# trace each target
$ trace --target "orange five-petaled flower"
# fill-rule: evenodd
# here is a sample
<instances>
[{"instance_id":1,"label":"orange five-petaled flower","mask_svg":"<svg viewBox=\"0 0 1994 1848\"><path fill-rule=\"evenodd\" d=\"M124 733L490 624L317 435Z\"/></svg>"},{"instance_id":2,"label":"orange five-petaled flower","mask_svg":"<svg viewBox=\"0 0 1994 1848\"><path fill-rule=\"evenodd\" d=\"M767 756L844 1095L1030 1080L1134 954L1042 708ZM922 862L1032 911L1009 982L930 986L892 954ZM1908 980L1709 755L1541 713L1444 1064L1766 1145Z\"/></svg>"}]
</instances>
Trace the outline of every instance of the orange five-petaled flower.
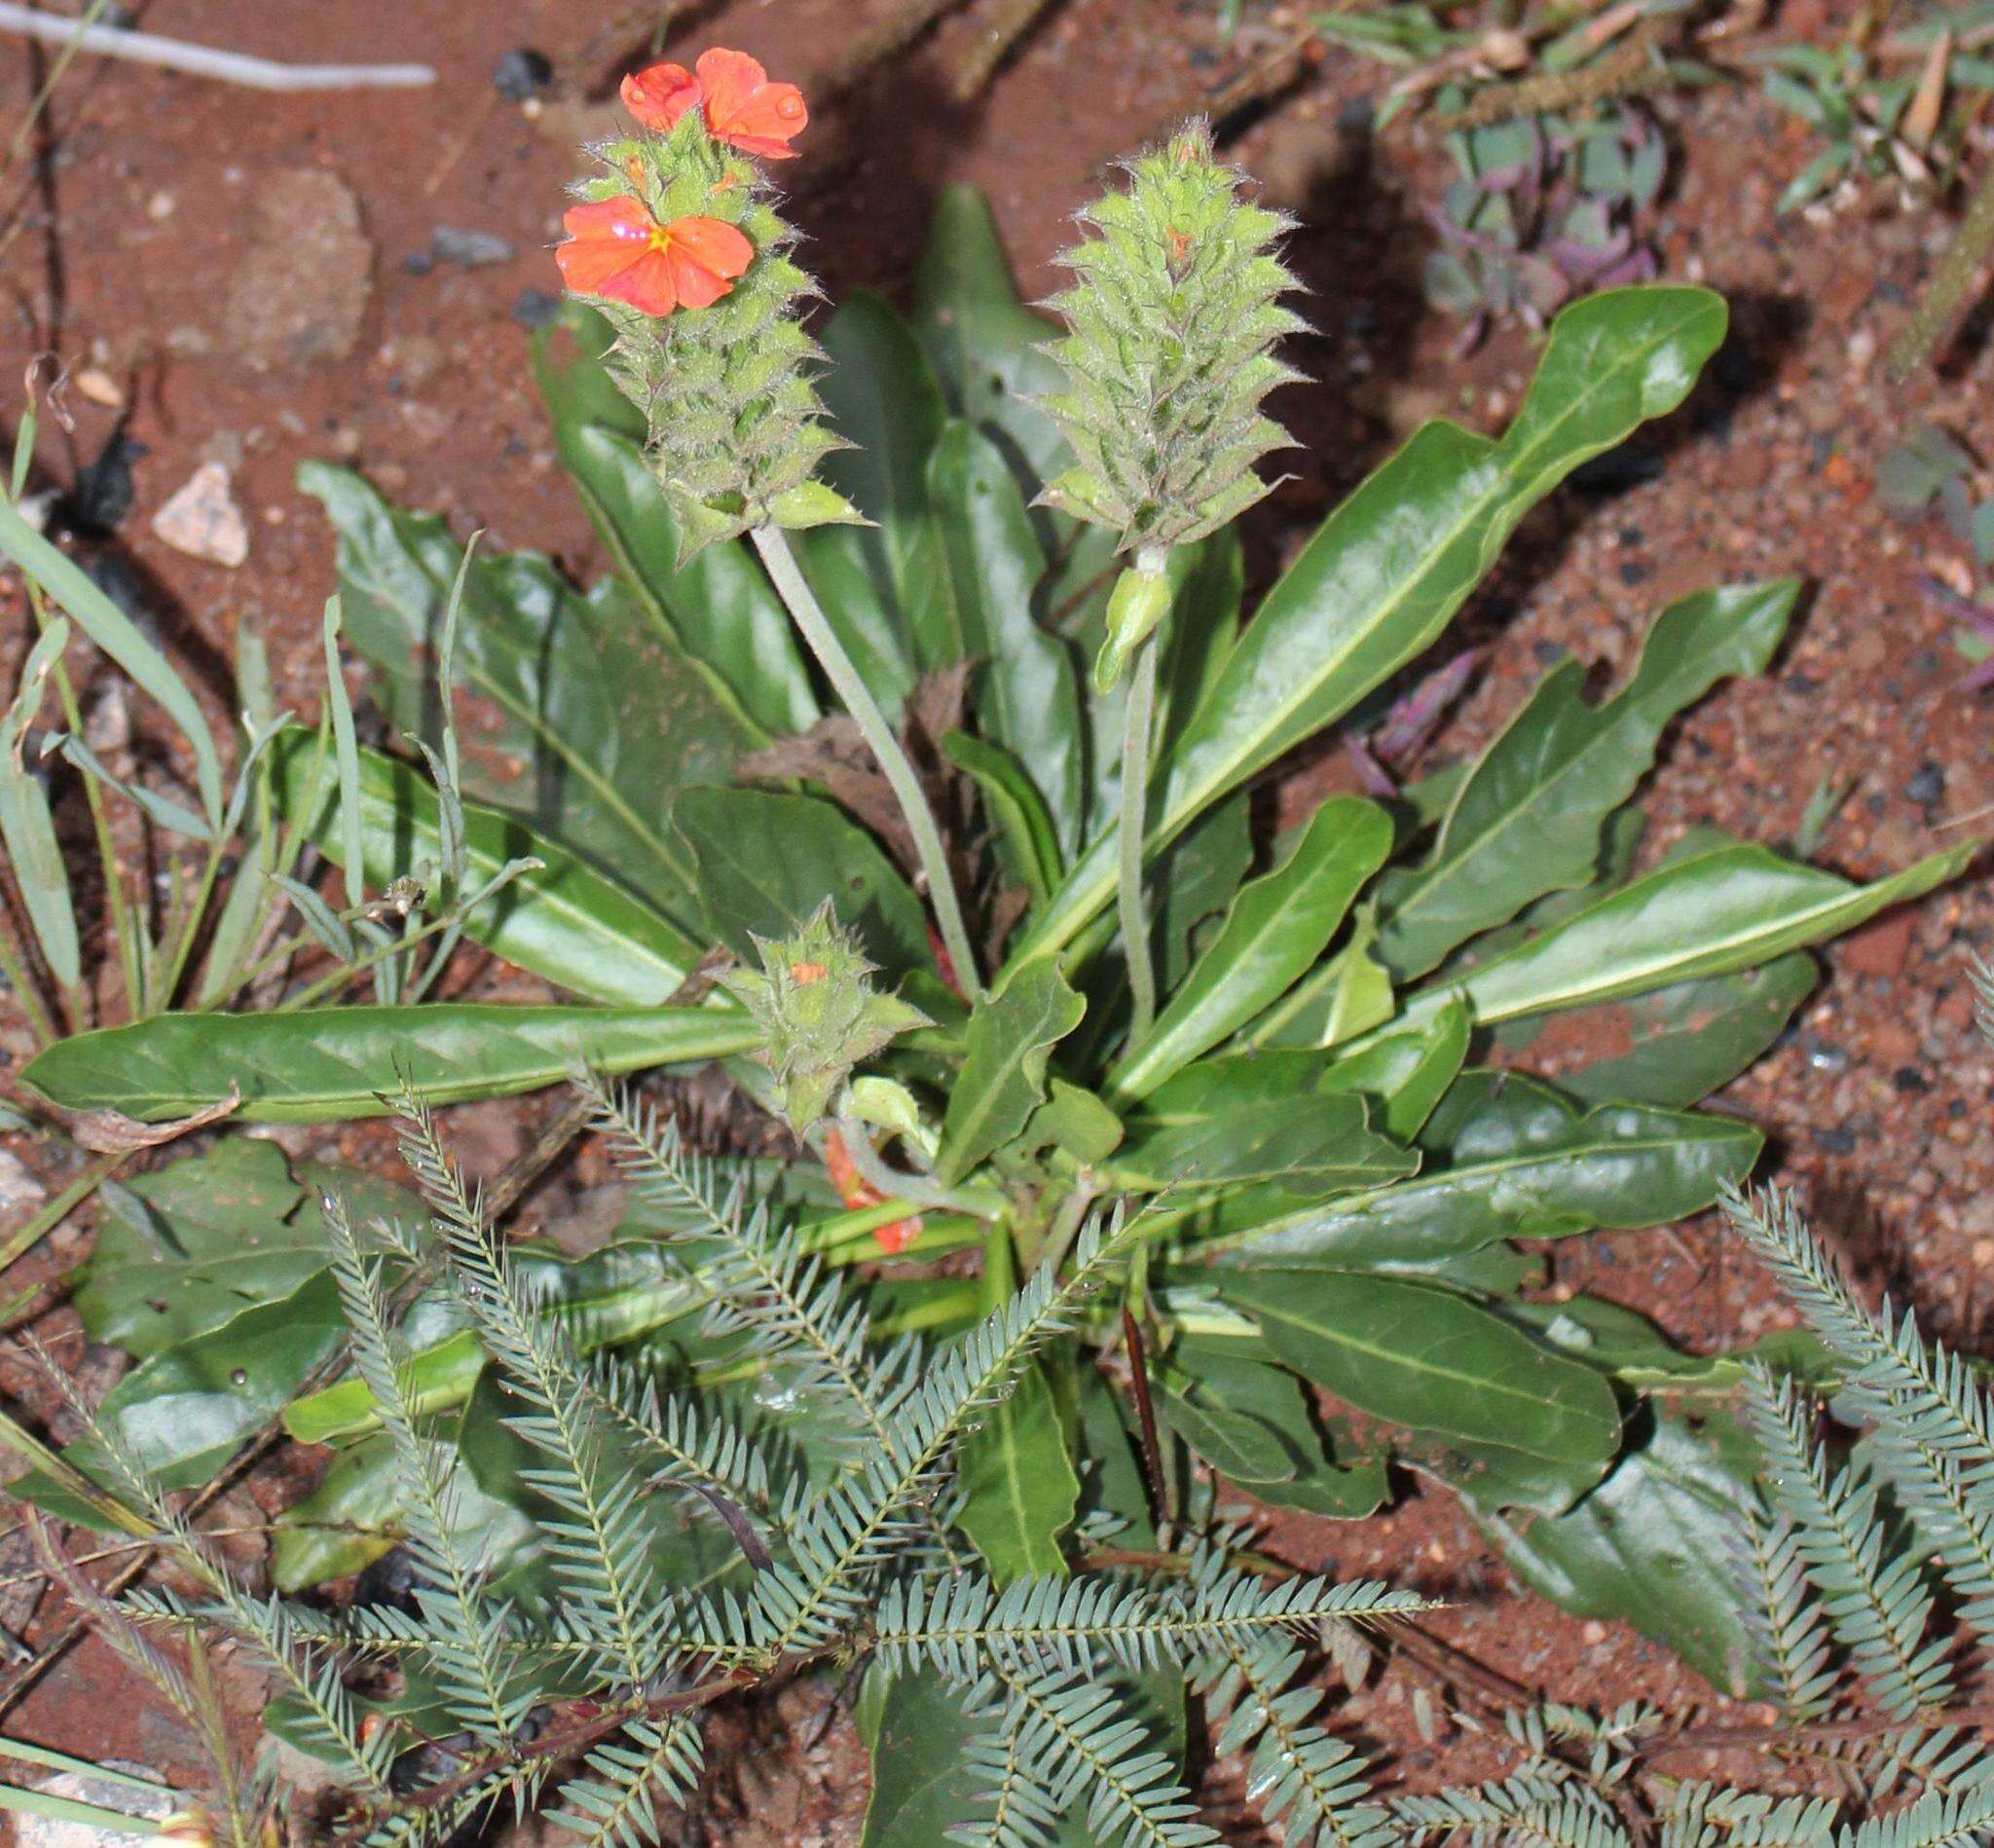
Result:
<instances>
[{"instance_id":1,"label":"orange five-petaled flower","mask_svg":"<svg viewBox=\"0 0 1994 1848\"><path fill-rule=\"evenodd\" d=\"M572 207L563 217L571 240L556 247L555 258L571 291L621 301L646 314L665 316L679 308L703 309L730 292L733 279L745 273L754 257L754 245L738 228L715 217L685 216L661 225L636 198L620 196Z\"/></svg>"},{"instance_id":2,"label":"orange five-petaled flower","mask_svg":"<svg viewBox=\"0 0 1994 1848\"><path fill-rule=\"evenodd\" d=\"M707 127L712 136L750 155L771 160L794 157L787 142L807 125L808 114L801 92L794 84L769 82L763 64L745 54L717 47L701 55L692 72L676 63L662 62L625 77L619 90L624 102L641 126L660 132L674 127L687 111L703 105Z\"/></svg>"}]
</instances>

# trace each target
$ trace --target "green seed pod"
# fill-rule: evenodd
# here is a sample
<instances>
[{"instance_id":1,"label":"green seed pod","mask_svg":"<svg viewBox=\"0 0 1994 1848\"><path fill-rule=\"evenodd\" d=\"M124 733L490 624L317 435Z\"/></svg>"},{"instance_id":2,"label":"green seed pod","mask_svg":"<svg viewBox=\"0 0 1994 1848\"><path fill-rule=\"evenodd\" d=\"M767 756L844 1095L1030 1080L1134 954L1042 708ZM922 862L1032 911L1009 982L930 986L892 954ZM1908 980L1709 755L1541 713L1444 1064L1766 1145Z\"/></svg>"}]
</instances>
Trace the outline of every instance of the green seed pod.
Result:
<instances>
[{"instance_id":1,"label":"green seed pod","mask_svg":"<svg viewBox=\"0 0 1994 1848\"><path fill-rule=\"evenodd\" d=\"M1105 636L1093 667L1092 684L1103 694L1117 684L1136 649L1166 614L1170 604L1170 587L1163 563L1152 556L1122 572L1113 589L1105 615Z\"/></svg>"},{"instance_id":2,"label":"green seed pod","mask_svg":"<svg viewBox=\"0 0 1994 1848\"><path fill-rule=\"evenodd\" d=\"M797 933L780 940L755 939L762 971L738 969L720 979L723 986L743 1003L765 1037L759 1053L782 1087L787 1119L798 1133L823 1116L852 1069L902 1033L930 1022L927 1016L897 997L877 992L868 979L875 969L857 949L854 940L838 927L828 900Z\"/></svg>"},{"instance_id":3,"label":"green seed pod","mask_svg":"<svg viewBox=\"0 0 1994 1848\"><path fill-rule=\"evenodd\" d=\"M1216 162L1207 125L1195 121L1161 149L1127 164L1128 185L1082 211L1081 222L1090 234L1060 259L1078 280L1052 302L1070 331L1047 350L1067 374L1068 389L1043 401L1079 457L1043 494L1046 503L1116 532L1125 555L1196 541L1237 516L1268 491L1252 470L1259 458L1288 440L1260 408L1272 388L1300 376L1273 355L1274 343L1305 324L1277 300L1297 283L1271 248L1290 221L1239 199L1243 175Z\"/></svg>"},{"instance_id":4,"label":"green seed pod","mask_svg":"<svg viewBox=\"0 0 1994 1848\"><path fill-rule=\"evenodd\" d=\"M800 319L818 285L790 256L795 235L772 206L758 169L712 137L696 108L662 134L633 133L593 150L604 171L574 189L586 202L635 198L661 229L687 218L718 219L747 237L753 258L717 301L659 314L592 294L587 298L612 321L618 336L607 361L613 378L646 419L646 455L679 527L681 563L703 546L767 523L794 527L859 519L854 509L812 477L824 455L842 444L827 425L814 379L823 354Z\"/></svg>"}]
</instances>

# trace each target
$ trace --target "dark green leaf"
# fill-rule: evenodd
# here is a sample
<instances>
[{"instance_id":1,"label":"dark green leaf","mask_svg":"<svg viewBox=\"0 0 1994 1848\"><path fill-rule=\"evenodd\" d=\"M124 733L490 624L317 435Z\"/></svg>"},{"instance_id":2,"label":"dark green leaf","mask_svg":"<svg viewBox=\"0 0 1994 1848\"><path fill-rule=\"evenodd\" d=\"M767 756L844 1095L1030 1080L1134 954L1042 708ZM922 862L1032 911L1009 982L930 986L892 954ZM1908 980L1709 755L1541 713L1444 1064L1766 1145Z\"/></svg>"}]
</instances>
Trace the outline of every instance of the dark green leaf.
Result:
<instances>
[{"instance_id":1,"label":"dark green leaf","mask_svg":"<svg viewBox=\"0 0 1994 1848\"><path fill-rule=\"evenodd\" d=\"M1063 855L1078 847L1083 818L1084 741L1078 678L1069 645L1041 629L1034 618L1034 598L1045 573L1045 560L1012 472L993 443L957 420L945 425L928 462L928 488L944 536L964 656L978 663L977 707L982 734L1007 750L1027 771L1051 812Z\"/></svg>"},{"instance_id":2,"label":"dark green leaf","mask_svg":"<svg viewBox=\"0 0 1994 1848\"><path fill-rule=\"evenodd\" d=\"M1257 1318L1272 1355L1349 1405L1392 1423L1467 1442L1483 1442L1558 1461L1596 1458L1603 1465L1619 1445L1621 1423L1613 1393L1600 1373L1553 1351L1462 1296L1424 1283L1314 1269L1217 1273L1226 1302Z\"/></svg>"},{"instance_id":3,"label":"dark green leaf","mask_svg":"<svg viewBox=\"0 0 1994 1848\"><path fill-rule=\"evenodd\" d=\"M743 1012L733 1007L657 1008L524 1007L450 1003L407 1007L362 1006L235 1016L176 1014L72 1037L47 1049L20 1073L23 1081L51 1102L71 1110L112 1109L146 1123L181 1118L239 1091L242 1121L337 1121L384 1114L382 1098L406 1083L432 1104L509 1095L563 1082L580 1061L608 1074L726 1057L753 1050L759 1036Z\"/></svg>"},{"instance_id":4,"label":"dark green leaf","mask_svg":"<svg viewBox=\"0 0 1994 1848\"><path fill-rule=\"evenodd\" d=\"M539 835L520 817L469 801L462 805L467 886L475 890L511 862L530 857L543 862L540 869L519 873L468 917L464 934L513 965L598 1002L658 1005L673 994L699 961L701 945L630 891L571 851ZM410 764L363 750L357 759L362 851L367 885L381 891L395 877L441 866L437 792ZM297 732L277 740L270 753L273 797L279 815L302 824L305 835L338 865L345 862L341 795L335 780L320 778L321 800L313 810L309 791L317 758L314 739Z\"/></svg>"},{"instance_id":5,"label":"dark green leaf","mask_svg":"<svg viewBox=\"0 0 1994 1848\"><path fill-rule=\"evenodd\" d=\"M1063 863L1052 818L1037 787L1009 751L962 731L951 731L940 742L944 757L976 782L991 833L993 851L1005 877L1025 890L1033 906L1043 906L1060 875Z\"/></svg>"},{"instance_id":6,"label":"dark green leaf","mask_svg":"<svg viewBox=\"0 0 1994 1848\"><path fill-rule=\"evenodd\" d=\"M852 446L827 456L821 473L874 525L821 527L804 536L801 551L830 619L867 674L868 684L890 715L898 710L916 674L962 658L963 649L927 475L928 461L948 413L939 386L917 341L897 313L881 297L862 293L847 300L824 326L822 338L829 364L818 384L835 428Z\"/></svg>"},{"instance_id":7,"label":"dark green leaf","mask_svg":"<svg viewBox=\"0 0 1994 1848\"><path fill-rule=\"evenodd\" d=\"M686 792L678 805L677 822L696 860L700 889L714 934L744 960L755 956L751 934L776 940L798 929L828 898L841 926L857 932L868 958L896 976L913 968L932 966L924 912L911 889L870 836L830 802L805 795L747 789L702 788Z\"/></svg>"},{"instance_id":8,"label":"dark green leaf","mask_svg":"<svg viewBox=\"0 0 1994 1848\"><path fill-rule=\"evenodd\" d=\"M585 854L684 928L698 919L690 859L668 826L674 796L688 783L722 780L756 736L721 709L707 679L613 582L583 598L567 585L544 558L524 553L473 558L465 576L455 657L464 684L497 707L499 722L464 744L463 793L529 817L539 833ZM438 743L438 697L429 667L462 554L437 517L395 511L355 473L309 462L300 471L300 487L322 501L339 536L339 565L347 636L380 672L376 691L396 729Z\"/></svg>"},{"instance_id":9,"label":"dark green leaf","mask_svg":"<svg viewBox=\"0 0 1994 1848\"><path fill-rule=\"evenodd\" d=\"M1726 1412L1715 1410L1693 1422L1656 1413L1648 1433L1591 1493L1563 1514L1512 1524L1468 1481L1459 1490L1506 1562L1532 1589L1577 1615L1626 1622L1674 1651L1723 1692L1742 1699L1754 1692L1738 1567L1739 1538L1756 1463L1749 1440Z\"/></svg>"},{"instance_id":10,"label":"dark green leaf","mask_svg":"<svg viewBox=\"0 0 1994 1848\"><path fill-rule=\"evenodd\" d=\"M379 1218L414 1227L426 1215L419 1198L360 1170L300 1164L298 1179L276 1142L231 1135L202 1155L186 1157L126 1185L105 1183L95 1243L73 1301L90 1336L144 1358L211 1331L244 1310L287 1296L330 1265L331 1245L319 1203L327 1187L337 1187L357 1225Z\"/></svg>"},{"instance_id":11,"label":"dark green leaf","mask_svg":"<svg viewBox=\"0 0 1994 1848\"><path fill-rule=\"evenodd\" d=\"M1526 511L1580 463L1623 441L1639 424L1675 408L1723 336L1725 306L1710 291L1671 286L1606 290L1565 310L1553 324L1537 372L1514 423L1498 442L1440 422L1425 426L1339 508L1269 595L1171 755L1156 808L1153 838L1166 842L1205 808L1343 713L1436 639ZM1012 961L1052 952L1069 941L1110 902L1115 884L1115 842L1106 832L1070 871L1060 893Z\"/></svg>"},{"instance_id":12,"label":"dark green leaf","mask_svg":"<svg viewBox=\"0 0 1994 1848\"><path fill-rule=\"evenodd\" d=\"M1559 1074L1560 1087L1586 1100L1611 1099L1681 1106L1697 1103L1741 1074L1771 1047L1816 983L1819 972L1812 954L1797 950L1759 968L1670 986L1624 1006L1620 1012L1629 1043L1627 1051Z\"/></svg>"},{"instance_id":13,"label":"dark green leaf","mask_svg":"<svg viewBox=\"0 0 1994 1848\"><path fill-rule=\"evenodd\" d=\"M1633 1228L1665 1223L1711 1205L1722 1184L1742 1180L1756 1159L1762 1138L1752 1125L1731 1118L1611 1104L1583 1109L1549 1087L1515 1073L1473 1070L1457 1082L1419 1138L1428 1160L1418 1175L1265 1228L1223 1255L1231 1265L1279 1266L1308 1255L1362 1268L1423 1264L1509 1238L1560 1238L1601 1227Z\"/></svg>"},{"instance_id":14,"label":"dark green leaf","mask_svg":"<svg viewBox=\"0 0 1994 1848\"><path fill-rule=\"evenodd\" d=\"M1281 865L1240 890L1220 929L1160 1015L1151 1036L1125 1057L1112 1078L1112 1088L1125 1096L1142 1096L1269 1007L1321 955L1365 881L1383 863L1391 843L1391 823L1383 810L1356 797L1337 796L1321 804Z\"/></svg>"},{"instance_id":15,"label":"dark green leaf","mask_svg":"<svg viewBox=\"0 0 1994 1848\"><path fill-rule=\"evenodd\" d=\"M1364 1097L1348 1092L1288 1094L1215 1105L1202 1111L1173 1110L1131 1125L1130 1139L1109 1166L1119 1185L1196 1188L1272 1182L1300 1202L1363 1187L1376 1188L1415 1170L1418 1158L1370 1128Z\"/></svg>"},{"instance_id":16,"label":"dark green leaf","mask_svg":"<svg viewBox=\"0 0 1994 1848\"><path fill-rule=\"evenodd\" d=\"M1001 1585L1023 1576L1063 1573L1066 1563L1057 1537L1071 1523L1081 1488L1069 1459L1058 1409L1040 1364L1034 1363L1019 1374L1015 1390L994 1408L959 1448L957 1474L963 1500L956 1518Z\"/></svg>"},{"instance_id":17,"label":"dark green leaf","mask_svg":"<svg viewBox=\"0 0 1994 1848\"><path fill-rule=\"evenodd\" d=\"M1021 1131L1046 1094L1047 1064L1052 1048L1079 1024L1087 1003L1067 983L1056 963L1049 961L1022 973L1003 993L981 1002L970 1016L964 1063L948 1101L937 1171L951 1185Z\"/></svg>"},{"instance_id":18,"label":"dark green leaf","mask_svg":"<svg viewBox=\"0 0 1994 1848\"><path fill-rule=\"evenodd\" d=\"M1594 873L1604 821L1632 792L1652 763L1657 743L1670 721L1727 675L1761 672L1782 637L1798 590L1797 579L1698 592L1670 606L1655 621L1633 675L1614 696L1595 707L1583 698L1584 670L1575 659L1559 664L1485 752L1455 796L1425 863L1390 873L1380 885L1381 951L1401 980L1428 972L1465 940L1506 921L1544 892L1584 884Z\"/></svg>"}]
</instances>

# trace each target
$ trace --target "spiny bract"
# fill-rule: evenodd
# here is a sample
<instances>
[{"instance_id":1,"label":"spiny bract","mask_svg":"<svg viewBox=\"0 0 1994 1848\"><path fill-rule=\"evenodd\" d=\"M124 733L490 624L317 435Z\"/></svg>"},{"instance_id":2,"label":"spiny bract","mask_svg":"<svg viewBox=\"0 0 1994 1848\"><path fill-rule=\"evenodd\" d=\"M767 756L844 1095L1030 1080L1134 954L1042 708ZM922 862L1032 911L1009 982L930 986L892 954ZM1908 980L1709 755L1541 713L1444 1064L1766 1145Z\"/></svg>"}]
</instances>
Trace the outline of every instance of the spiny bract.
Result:
<instances>
[{"instance_id":1,"label":"spiny bract","mask_svg":"<svg viewBox=\"0 0 1994 1848\"><path fill-rule=\"evenodd\" d=\"M701 112L693 109L665 134L632 134L595 148L603 172L574 189L582 199L599 200L634 193L660 223L701 214L738 226L755 246L755 259L730 292L709 307L655 317L614 301L593 300L618 331L608 368L646 420L646 456L679 529L680 563L701 548L764 524L798 527L858 518L845 502L811 478L823 456L842 444L827 425L814 380L822 353L800 319L818 285L789 255L796 235L772 206L757 169L710 136Z\"/></svg>"},{"instance_id":2,"label":"spiny bract","mask_svg":"<svg viewBox=\"0 0 1994 1848\"><path fill-rule=\"evenodd\" d=\"M1121 551L1137 555L1198 540L1235 517L1268 491L1253 471L1260 457L1286 444L1286 433L1261 412L1269 390L1299 376L1271 352L1276 342L1305 324L1277 300L1297 283L1271 248L1290 221L1238 197L1243 175L1216 162L1207 126L1191 123L1162 149L1128 163L1126 190L1105 196L1079 216L1089 236L1059 259L1078 280L1052 302L1069 332L1047 350L1067 373L1068 388L1044 401L1079 459L1044 492L1047 503L1118 533Z\"/></svg>"}]
</instances>

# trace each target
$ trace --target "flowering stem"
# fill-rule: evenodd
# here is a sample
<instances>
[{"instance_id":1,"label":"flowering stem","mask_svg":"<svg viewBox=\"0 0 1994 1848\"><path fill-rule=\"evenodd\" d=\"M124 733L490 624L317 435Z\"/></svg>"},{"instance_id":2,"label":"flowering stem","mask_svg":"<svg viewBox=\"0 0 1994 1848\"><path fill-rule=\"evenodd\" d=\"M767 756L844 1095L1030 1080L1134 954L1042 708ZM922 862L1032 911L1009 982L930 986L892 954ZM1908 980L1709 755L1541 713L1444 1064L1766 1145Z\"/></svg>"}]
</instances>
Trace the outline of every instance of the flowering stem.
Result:
<instances>
[{"instance_id":1,"label":"flowering stem","mask_svg":"<svg viewBox=\"0 0 1994 1848\"><path fill-rule=\"evenodd\" d=\"M1158 663L1158 635L1152 632L1136 648L1126 705L1122 759L1118 913L1131 991L1132 1018L1128 1042L1132 1048L1145 1041L1155 1021L1157 995L1143 888L1143 855Z\"/></svg>"},{"instance_id":2,"label":"flowering stem","mask_svg":"<svg viewBox=\"0 0 1994 1848\"><path fill-rule=\"evenodd\" d=\"M796 564L784 531L769 524L754 528L752 538L782 601L872 751L892 788L912 835L943 942L960 988L973 1005L981 998L980 982L941 837L932 810L902 747L852 660L837 638Z\"/></svg>"}]
</instances>

